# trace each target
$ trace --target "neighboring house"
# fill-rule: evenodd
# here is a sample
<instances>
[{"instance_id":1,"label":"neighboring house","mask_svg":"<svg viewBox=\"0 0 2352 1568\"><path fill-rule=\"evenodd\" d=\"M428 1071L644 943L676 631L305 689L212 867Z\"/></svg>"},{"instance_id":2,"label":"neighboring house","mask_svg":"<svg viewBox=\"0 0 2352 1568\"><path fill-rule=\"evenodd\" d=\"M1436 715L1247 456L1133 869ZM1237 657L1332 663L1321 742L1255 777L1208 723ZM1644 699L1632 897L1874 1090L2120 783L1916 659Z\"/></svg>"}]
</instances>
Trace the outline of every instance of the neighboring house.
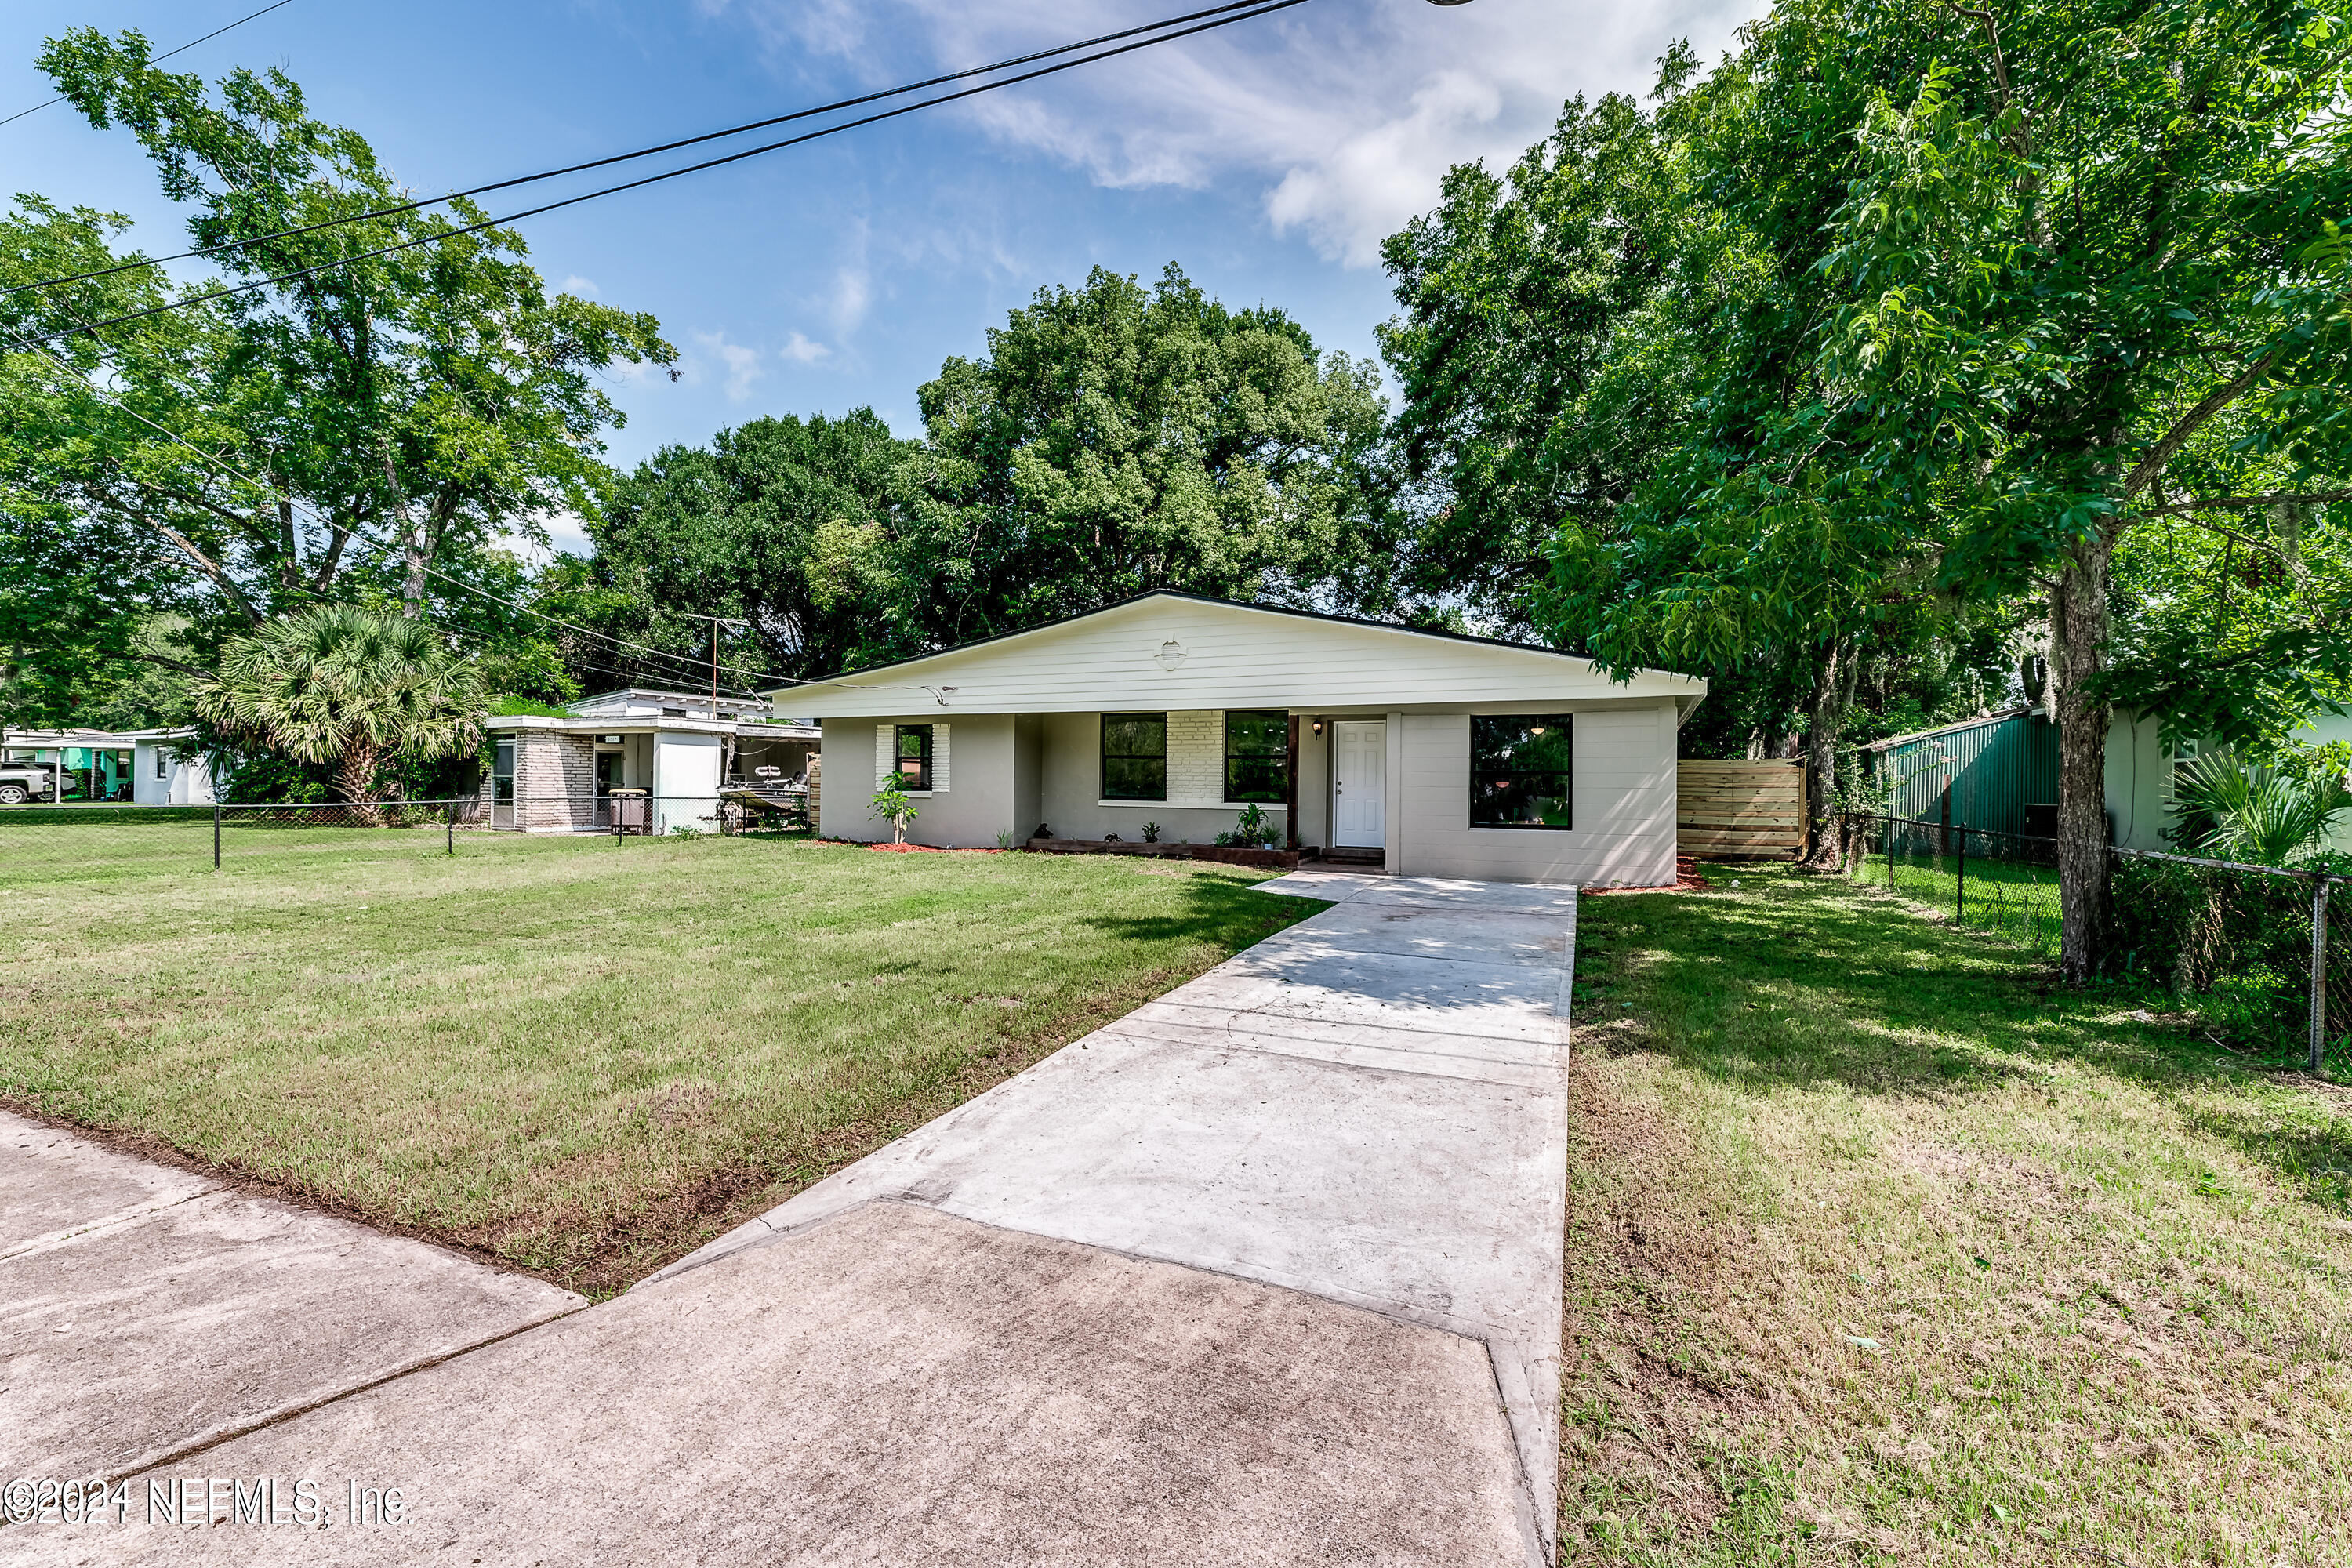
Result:
<instances>
[{"instance_id":1,"label":"neighboring house","mask_svg":"<svg viewBox=\"0 0 2352 1568\"><path fill-rule=\"evenodd\" d=\"M801 787L820 734L814 726L773 720L768 701L631 688L585 698L566 705L564 716L520 715L492 717L484 722L493 742L492 826L534 832L599 831L613 827L611 793L617 788L648 792L651 831L712 826L722 790L745 789L777 797Z\"/></svg>"},{"instance_id":2,"label":"neighboring house","mask_svg":"<svg viewBox=\"0 0 2352 1568\"><path fill-rule=\"evenodd\" d=\"M1310 849L1352 850L1401 874L1606 885L1664 885L1675 881L1677 730L1707 690L1703 679L1652 670L1615 683L1586 658L1549 649L1172 593L1154 593L1054 624L780 691L773 696L821 714L828 760L820 831L834 838L887 839L888 826L870 816L869 795L895 773L917 798L916 843L981 847L1050 827L1060 837L1139 839L1152 822L1164 840L1210 843L1254 803L1272 816L1287 840Z\"/></svg>"},{"instance_id":3,"label":"neighboring house","mask_svg":"<svg viewBox=\"0 0 2352 1568\"><path fill-rule=\"evenodd\" d=\"M1943 790L1950 784L1952 826L2045 837L2053 834L2058 773L2057 731L2042 707L2019 709L1870 743L1860 749L1873 760L1874 777L1882 788L1891 788L1895 816L1943 821ZM2172 824L2176 771L2196 754L2199 742L2164 746L2158 716L2118 707L2112 717L2106 743L2105 796L2113 843L2135 849L2169 849L2164 834ZM2304 744L2352 740L2352 715L2323 710L2293 736ZM2352 850L2352 823L2345 823L2329 837L2332 847Z\"/></svg>"},{"instance_id":4,"label":"neighboring house","mask_svg":"<svg viewBox=\"0 0 2352 1568\"><path fill-rule=\"evenodd\" d=\"M213 804L215 795L214 759L194 749L194 729L156 729L127 731L0 730L0 759L10 764L9 779L23 782L26 767L47 778L36 791L39 798L70 802L182 805Z\"/></svg>"}]
</instances>

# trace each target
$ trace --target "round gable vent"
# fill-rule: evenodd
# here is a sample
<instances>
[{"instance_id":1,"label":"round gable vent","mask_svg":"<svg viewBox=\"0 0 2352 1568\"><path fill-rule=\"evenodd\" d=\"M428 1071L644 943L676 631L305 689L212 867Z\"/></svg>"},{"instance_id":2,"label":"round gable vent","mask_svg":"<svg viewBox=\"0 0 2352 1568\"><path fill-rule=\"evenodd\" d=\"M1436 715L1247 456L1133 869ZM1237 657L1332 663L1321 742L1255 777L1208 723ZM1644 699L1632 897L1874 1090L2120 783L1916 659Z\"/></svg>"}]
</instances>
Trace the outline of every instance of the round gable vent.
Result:
<instances>
[{"instance_id":1,"label":"round gable vent","mask_svg":"<svg viewBox=\"0 0 2352 1568\"><path fill-rule=\"evenodd\" d=\"M1156 662L1165 670L1173 671L1184 662L1187 657L1186 651L1181 643L1172 638L1162 644L1156 657Z\"/></svg>"}]
</instances>

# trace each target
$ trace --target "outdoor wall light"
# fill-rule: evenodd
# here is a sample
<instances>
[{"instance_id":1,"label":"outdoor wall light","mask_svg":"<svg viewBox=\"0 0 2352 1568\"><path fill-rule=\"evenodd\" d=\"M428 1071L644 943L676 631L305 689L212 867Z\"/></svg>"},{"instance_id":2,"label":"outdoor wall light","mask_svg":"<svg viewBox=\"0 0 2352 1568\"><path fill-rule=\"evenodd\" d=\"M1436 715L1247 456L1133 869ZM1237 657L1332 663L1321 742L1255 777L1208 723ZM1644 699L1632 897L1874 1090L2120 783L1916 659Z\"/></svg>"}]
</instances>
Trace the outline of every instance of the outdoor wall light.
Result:
<instances>
[{"instance_id":1,"label":"outdoor wall light","mask_svg":"<svg viewBox=\"0 0 2352 1568\"><path fill-rule=\"evenodd\" d=\"M1312 731L1315 736L1319 737L1324 733L1324 721L1318 718L1312 721Z\"/></svg>"}]
</instances>

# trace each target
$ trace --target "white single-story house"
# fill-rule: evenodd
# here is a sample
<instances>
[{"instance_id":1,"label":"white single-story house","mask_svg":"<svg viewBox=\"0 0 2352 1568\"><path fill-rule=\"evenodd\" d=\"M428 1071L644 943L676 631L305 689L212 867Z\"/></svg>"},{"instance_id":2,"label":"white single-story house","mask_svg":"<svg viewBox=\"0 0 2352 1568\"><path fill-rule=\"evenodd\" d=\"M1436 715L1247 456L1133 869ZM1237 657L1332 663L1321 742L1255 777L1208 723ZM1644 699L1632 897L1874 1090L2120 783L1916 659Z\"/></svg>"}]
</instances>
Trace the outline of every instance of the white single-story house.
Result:
<instances>
[{"instance_id":1,"label":"white single-story house","mask_svg":"<svg viewBox=\"0 0 2352 1568\"><path fill-rule=\"evenodd\" d=\"M69 730L0 730L0 760L47 771L51 778L42 795L53 801L169 805L212 805L215 798L215 760L194 748L195 730L183 728L130 731Z\"/></svg>"},{"instance_id":2,"label":"white single-story house","mask_svg":"<svg viewBox=\"0 0 2352 1568\"><path fill-rule=\"evenodd\" d=\"M2119 706L2113 711L2105 755L2105 797L2119 847L2168 851L2177 847L2163 837L2174 821L2176 783L2179 770L2191 761L2205 743L2192 741L2170 748L2162 743L2159 716ZM2352 741L2352 716L2330 705L2315 710L2289 738L2305 746ZM2352 820L2339 819L2324 841L2328 847L2352 851Z\"/></svg>"},{"instance_id":3,"label":"white single-story house","mask_svg":"<svg viewBox=\"0 0 2352 1568\"><path fill-rule=\"evenodd\" d=\"M820 833L871 842L890 837L889 825L871 816L870 795L897 775L918 806L909 839L932 846L982 847L1030 839L1041 826L1064 838L1141 840L1150 823L1163 841L1209 844L1255 804L1287 842L1313 850L1354 852L1399 874L1603 885L1665 885L1675 879L1677 731L1707 691L1704 679L1649 669L1616 682L1586 658L1553 649L1161 591L1046 626L777 691L774 699L820 714L827 763Z\"/></svg>"},{"instance_id":4,"label":"white single-story house","mask_svg":"<svg viewBox=\"0 0 2352 1568\"><path fill-rule=\"evenodd\" d=\"M646 791L649 831L712 827L722 790L743 790L776 797L801 788L820 733L813 725L774 719L767 700L629 688L566 703L563 715L496 715L484 722L493 741L492 826L532 832L601 832L613 828L611 795L615 789Z\"/></svg>"}]
</instances>

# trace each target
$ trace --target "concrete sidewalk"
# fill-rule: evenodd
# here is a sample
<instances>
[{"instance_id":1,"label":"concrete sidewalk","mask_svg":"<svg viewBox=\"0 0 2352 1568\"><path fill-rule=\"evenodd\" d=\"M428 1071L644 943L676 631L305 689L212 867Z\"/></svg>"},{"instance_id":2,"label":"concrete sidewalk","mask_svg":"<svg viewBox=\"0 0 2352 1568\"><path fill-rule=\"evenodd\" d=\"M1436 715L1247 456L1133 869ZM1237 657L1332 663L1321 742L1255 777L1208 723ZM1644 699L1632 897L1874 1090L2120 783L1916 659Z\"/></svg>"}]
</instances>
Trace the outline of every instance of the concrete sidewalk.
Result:
<instances>
[{"instance_id":1,"label":"concrete sidewalk","mask_svg":"<svg viewBox=\"0 0 2352 1568\"><path fill-rule=\"evenodd\" d=\"M440 1248L239 1191L192 1173L118 1153L89 1140L0 1111L0 1484L19 1477L121 1476L586 1306L584 1299L528 1277L498 1271Z\"/></svg>"},{"instance_id":2,"label":"concrete sidewalk","mask_svg":"<svg viewBox=\"0 0 2352 1568\"><path fill-rule=\"evenodd\" d=\"M1338 903L797 1196L612 1301L219 1446L173 1475L318 1480L334 1506L328 1531L226 1526L195 1532L142 1524L143 1495L123 1525L44 1528L32 1539L56 1563L368 1562L422 1556L482 1562L1539 1563L1551 1552L1566 1145L1565 1031L1575 903L1570 890L1303 873L1264 885ZM344 1488L402 1488L402 1522L352 1525Z\"/></svg>"}]
</instances>

